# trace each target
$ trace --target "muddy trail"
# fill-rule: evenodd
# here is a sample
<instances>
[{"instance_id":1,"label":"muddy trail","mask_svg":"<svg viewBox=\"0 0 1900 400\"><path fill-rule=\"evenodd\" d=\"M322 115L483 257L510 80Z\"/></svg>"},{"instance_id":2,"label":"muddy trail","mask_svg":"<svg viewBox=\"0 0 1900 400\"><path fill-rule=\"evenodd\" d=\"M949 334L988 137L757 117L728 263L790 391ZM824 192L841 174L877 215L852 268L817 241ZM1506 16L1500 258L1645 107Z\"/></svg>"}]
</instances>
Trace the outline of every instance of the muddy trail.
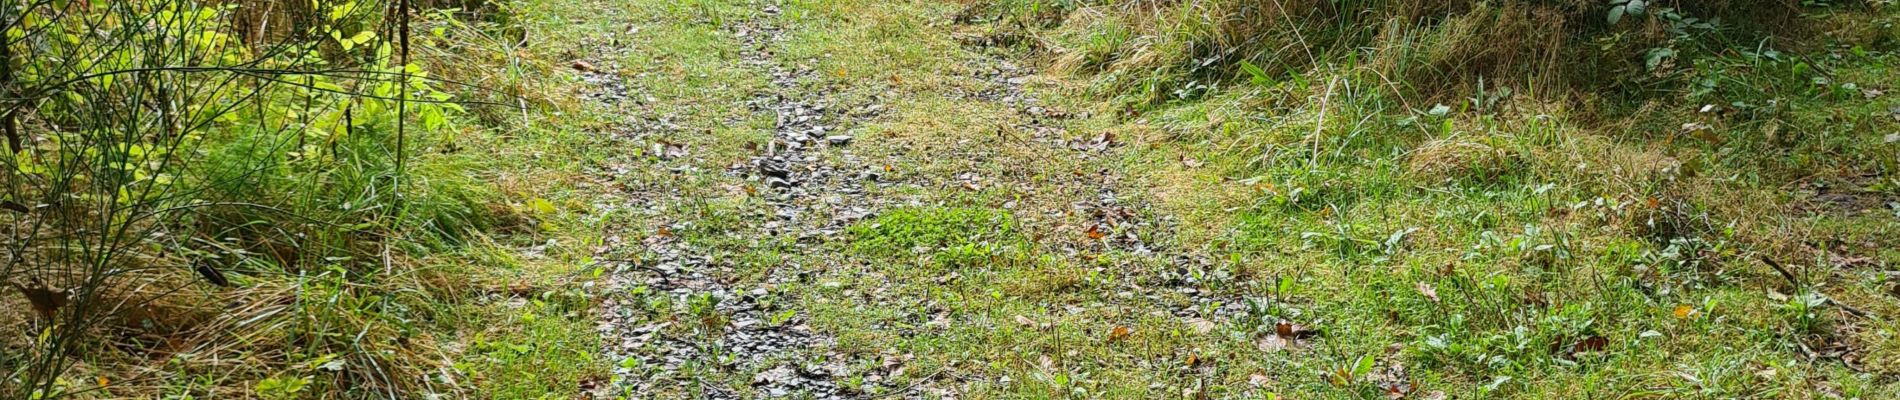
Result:
<instances>
[{"instance_id":1,"label":"muddy trail","mask_svg":"<svg viewBox=\"0 0 1900 400\"><path fill-rule=\"evenodd\" d=\"M745 160L720 165L696 156L684 145L705 132L694 124L730 124L738 121L687 121L651 112L649 90L631 82L612 55L626 51L620 41L607 39L580 74L593 105L627 117L600 134L631 151L629 156L598 169L601 186L620 188L614 208L636 216L633 222L616 225L599 252L607 272L596 310L603 357L615 364L613 382L596 386L592 394L604 398L956 398L967 392L1011 384L1009 377L971 376L955 361L911 365L920 355L902 350L865 351L814 325L808 302L840 287L839 277L861 273L845 268L869 263L838 251L851 245L850 227L897 208L912 207L989 188L1030 187L1041 205L998 204L1018 214L1036 237L1063 237L1038 245L1063 260L1094 259L1108 253L1180 267L1162 277L1130 277L1119 283L1124 303L1143 314L1164 315L1193 325L1235 310L1242 302L1197 291L1188 269L1205 267L1207 260L1171 248L1172 218L1151 213L1142 193L1131 193L1109 161L1122 142L1111 134L1077 134L1066 126L1080 116L1047 104L1029 88L1037 72L976 44L963 44L965 53L940 55L964 72L958 87L928 94L889 90L869 96L843 96L844 85L826 82L810 61L780 55L795 28L778 5L756 5L751 18L718 21L718 34L737 45L724 61L765 81L739 107L769 126L769 139L745 145ZM915 152L858 128L892 121L904 99L936 96L998 110L1000 129L1017 138L1004 149L959 139L949 152ZM713 224L703 212L686 212L715 194L679 185L683 177L720 182L720 187L742 191L754 206L737 212L743 228L722 229L723 246L691 235ZM938 304L904 312L937 331L952 323L993 323L983 315L954 315ZM885 288L843 289L871 304L929 303L911 299L891 299ZM918 328L874 323L872 335L903 336L919 333ZM771 254L774 261L762 267L739 260L732 253ZM1064 179L1042 183L1028 177L1053 174L1059 169ZM902 173L892 166L913 164L922 172ZM958 279L955 274L932 279L941 285Z\"/></svg>"}]
</instances>

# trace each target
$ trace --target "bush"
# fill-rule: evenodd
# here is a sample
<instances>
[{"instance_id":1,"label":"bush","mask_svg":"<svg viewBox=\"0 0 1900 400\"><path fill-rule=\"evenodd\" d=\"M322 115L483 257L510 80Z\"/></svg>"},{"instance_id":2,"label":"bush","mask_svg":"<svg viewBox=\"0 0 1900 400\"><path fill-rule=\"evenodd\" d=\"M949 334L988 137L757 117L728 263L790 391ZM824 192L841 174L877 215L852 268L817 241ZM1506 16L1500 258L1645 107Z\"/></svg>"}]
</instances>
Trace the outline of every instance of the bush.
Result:
<instances>
[{"instance_id":1,"label":"bush","mask_svg":"<svg viewBox=\"0 0 1900 400\"><path fill-rule=\"evenodd\" d=\"M187 0L139 0L103 2L36 2L0 9L0 25L11 27L0 50L6 146L0 178L4 255L0 277L11 289L5 307L31 306L33 318L1 318L0 398L54 398L101 388L62 376L81 360L96 360L109 348L141 357L176 353L171 362L191 364L193 353L238 358L292 375L270 377L265 392L331 391L392 393L427 384L406 345L428 339L412 328L429 314L420 281L389 248L424 235L451 241L485 222L476 192L416 179L434 175L412 171L417 132L440 130L460 110L422 69L407 63L407 12L384 12L406 4L348 1L203 2ZM296 21L264 29L267 21Z\"/></svg>"}]
</instances>

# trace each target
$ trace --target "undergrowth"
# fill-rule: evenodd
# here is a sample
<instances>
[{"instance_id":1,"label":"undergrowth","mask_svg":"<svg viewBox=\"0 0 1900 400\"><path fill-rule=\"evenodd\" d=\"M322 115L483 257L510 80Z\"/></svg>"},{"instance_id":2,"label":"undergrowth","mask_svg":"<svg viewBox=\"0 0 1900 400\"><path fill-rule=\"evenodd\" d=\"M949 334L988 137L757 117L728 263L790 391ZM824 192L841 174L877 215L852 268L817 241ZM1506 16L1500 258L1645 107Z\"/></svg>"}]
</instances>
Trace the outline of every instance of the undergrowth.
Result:
<instances>
[{"instance_id":1,"label":"undergrowth","mask_svg":"<svg viewBox=\"0 0 1900 400\"><path fill-rule=\"evenodd\" d=\"M1323 343L1312 351L1252 356L1213 373L1239 382L1264 369L1254 388L1296 394L1423 396L1436 390L1457 397L1574 397L1636 393L1660 396L1879 397L1893 393L1894 341L1884 331L1900 306L1881 268L1899 263L1891 237L1899 221L1900 98L1893 95L1900 15L1891 1L1618 1L1600 2L978 1L957 17L983 50L1026 56L1071 81L1062 88L1093 99L1082 106L1112 117L1132 141L1124 169L1178 198L1159 198L1167 212L1183 216L1182 242L1211 253L1244 276L1285 278L1233 281L1239 296L1271 298L1278 314L1325 322ZM1297 373L1339 359L1341 354L1383 354L1378 369L1410 367L1411 384L1380 383L1349 368L1319 379ZM1209 388L1210 395L1243 391L1239 384Z\"/></svg>"},{"instance_id":2,"label":"undergrowth","mask_svg":"<svg viewBox=\"0 0 1900 400\"><path fill-rule=\"evenodd\" d=\"M532 393L571 391L591 369L592 344L573 324L586 300L549 277L550 261L483 262L477 255L506 244L509 236L566 235L559 213L520 212L517 189L485 180L520 152L505 147L478 155L463 146L494 144L492 131L527 122L523 95L536 84L457 68L470 65L434 55L453 37L491 37L508 30L478 17L510 12L483 2L333 1L245 1L146 0L103 2L12 2L0 8L6 30L0 88L5 94L4 212L6 261L0 277L8 286L0 317L0 398L126 397L403 398L467 392L476 388L539 388ZM533 337L537 351L502 357L493 344ZM514 377L536 364L556 364L565 381ZM519 310L494 305L511 296L525 299ZM496 274L528 264L536 273Z\"/></svg>"}]
</instances>

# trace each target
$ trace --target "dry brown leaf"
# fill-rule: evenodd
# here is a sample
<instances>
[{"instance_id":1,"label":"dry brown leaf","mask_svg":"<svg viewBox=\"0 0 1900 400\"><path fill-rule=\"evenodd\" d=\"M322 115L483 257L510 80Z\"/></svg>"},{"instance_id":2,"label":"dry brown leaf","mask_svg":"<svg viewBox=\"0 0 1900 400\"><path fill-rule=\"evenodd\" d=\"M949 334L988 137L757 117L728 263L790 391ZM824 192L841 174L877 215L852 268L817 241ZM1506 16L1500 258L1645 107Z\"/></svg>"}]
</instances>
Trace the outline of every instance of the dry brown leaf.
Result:
<instances>
[{"instance_id":1,"label":"dry brown leaf","mask_svg":"<svg viewBox=\"0 0 1900 400\"><path fill-rule=\"evenodd\" d=\"M596 70L596 68L592 64L582 60L574 60L571 65L575 70L583 72L592 72Z\"/></svg>"},{"instance_id":2,"label":"dry brown leaf","mask_svg":"<svg viewBox=\"0 0 1900 400\"><path fill-rule=\"evenodd\" d=\"M1307 327L1302 325L1294 324L1289 321L1282 320L1275 325L1275 332L1277 336L1287 339L1300 339L1312 336L1316 333Z\"/></svg>"},{"instance_id":3,"label":"dry brown leaf","mask_svg":"<svg viewBox=\"0 0 1900 400\"><path fill-rule=\"evenodd\" d=\"M1125 340L1132 335L1132 330L1126 326L1116 326L1110 333L1108 340L1111 342Z\"/></svg>"},{"instance_id":4,"label":"dry brown leaf","mask_svg":"<svg viewBox=\"0 0 1900 400\"><path fill-rule=\"evenodd\" d=\"M1090 239L1098 240L1102 239L1106 236L1104 232L1103 233L1099 224L1096 225L1092 225L1085 233Z\"/></svg>"},{"instance_id":5,"label":"dry brown leaf","mask_svg":"<svg viewBox=\"0 0 1900 400\"><path fill-rule=\"evenodd\" d=\"M1593 335L1578 343L1577 348L1578 352L1599 352L1604 350L1609 344L1608 339L1602 336L1597 336Z\"/></svg>"}]
</instances>

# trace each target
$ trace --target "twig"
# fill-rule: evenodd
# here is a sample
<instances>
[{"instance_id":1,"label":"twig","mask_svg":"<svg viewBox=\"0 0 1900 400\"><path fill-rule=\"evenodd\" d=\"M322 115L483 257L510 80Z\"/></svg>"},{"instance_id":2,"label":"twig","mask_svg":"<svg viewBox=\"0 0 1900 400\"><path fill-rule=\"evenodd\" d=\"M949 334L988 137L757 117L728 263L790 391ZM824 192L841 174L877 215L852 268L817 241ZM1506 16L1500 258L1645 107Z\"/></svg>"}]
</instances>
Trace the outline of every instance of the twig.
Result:
<instances>
[{"instance_id":1,"label":"twig","mask_svg":"<svg viewBox=\"0 0 1900 400\"><path fill-rule=\"evenodd\" d=\"M1758 258L1777 272L1789 282L1789 283L1797 288L1803 287L1795 275L1778 262L1771 258L1765 255L1760 255Z\"/></svg>"},{"instance_id":2,"label":"twig","mask_svg":"<svg viewBox=\"0 0 1900 400\"><path fill-rule=\"evenodd\" d=\"M1820 297L1824 304L1831 304L1840 308L1850 314L1867 319L1874 319L1871 313L1853 306L1846 304L1834 299L1819 291L1801 284L1794 274L1783 265L1771 258L1765 255L1758 256L1758 258L1776 271L1798 290L1813 292Z\"/></svg>"}]
</instances>

